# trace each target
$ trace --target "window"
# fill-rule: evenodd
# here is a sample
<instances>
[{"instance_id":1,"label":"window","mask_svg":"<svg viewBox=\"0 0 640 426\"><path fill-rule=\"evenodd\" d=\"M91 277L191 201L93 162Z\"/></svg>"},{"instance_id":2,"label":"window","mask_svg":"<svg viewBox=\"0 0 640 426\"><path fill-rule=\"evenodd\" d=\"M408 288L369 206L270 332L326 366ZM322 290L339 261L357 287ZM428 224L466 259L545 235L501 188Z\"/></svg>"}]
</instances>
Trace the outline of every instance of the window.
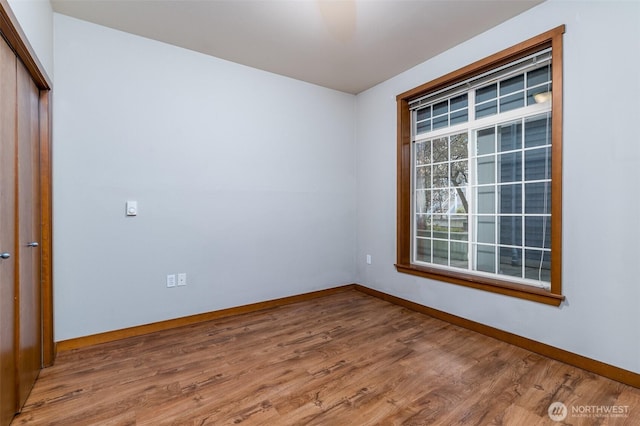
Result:
<instances>
[{"instance_id":1,"label":"window","mask_svg":"<svg viewBox=\"0 0 640 426\"><path fill-rule=\"evenodd\" d=\"M398 96L398 257L396 266L398 271L555 305L561 304L561 242L562 36L565 27L560 27Z\"/></svg>"}]
</instances>

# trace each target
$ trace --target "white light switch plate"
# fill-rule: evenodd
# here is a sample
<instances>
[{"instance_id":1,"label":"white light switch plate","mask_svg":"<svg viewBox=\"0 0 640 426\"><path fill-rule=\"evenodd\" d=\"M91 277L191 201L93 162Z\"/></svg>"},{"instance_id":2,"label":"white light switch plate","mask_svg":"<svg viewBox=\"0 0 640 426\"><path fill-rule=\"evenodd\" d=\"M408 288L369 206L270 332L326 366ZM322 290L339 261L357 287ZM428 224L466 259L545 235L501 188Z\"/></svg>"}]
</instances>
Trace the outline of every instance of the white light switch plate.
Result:
<instances>
[{"instance_id":1,"label":"white light switch plate","mask_svg":"<svg viewBox=\"0 0 640 426\"><path fill-rule=\"evenodd\" d=\"M126 204L126 215L129 216L136 216L138 212L137 201L127 201Z\"/></svg>"}]
</instances>

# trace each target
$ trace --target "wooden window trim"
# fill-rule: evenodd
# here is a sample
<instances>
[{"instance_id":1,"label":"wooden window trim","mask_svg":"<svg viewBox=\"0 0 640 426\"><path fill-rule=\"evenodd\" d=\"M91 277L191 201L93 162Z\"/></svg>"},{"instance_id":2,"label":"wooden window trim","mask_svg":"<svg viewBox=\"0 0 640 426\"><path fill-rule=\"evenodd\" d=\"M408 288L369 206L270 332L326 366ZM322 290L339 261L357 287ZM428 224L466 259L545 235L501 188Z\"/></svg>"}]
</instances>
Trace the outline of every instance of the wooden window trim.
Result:
<instances>
[{"instance_id":1,"label":"wooden window trim","mask_svg":"<svg viewBox=\"0 0 640 426\"><path fill-rule=\"evenodd\" d=\"M481 60L403 93L397 96L397 257L396 268L400 272L533 301L555 306L559 306L564 299L561 286L562 242L562 102L563 85L562 78L563 62L562 38L566 28L562 25ZM498 279L479 276L472 273L452 272L411 263L411 201L412 197L411 182L411 117L409 106L411 100L467 79L526 56L547 47L552 47L552 79L553 83L552 100L552 165L551 176L552 180L551 209L552 224L551 229L551 289L546 290Z\"/></svg>"}]
</instances>

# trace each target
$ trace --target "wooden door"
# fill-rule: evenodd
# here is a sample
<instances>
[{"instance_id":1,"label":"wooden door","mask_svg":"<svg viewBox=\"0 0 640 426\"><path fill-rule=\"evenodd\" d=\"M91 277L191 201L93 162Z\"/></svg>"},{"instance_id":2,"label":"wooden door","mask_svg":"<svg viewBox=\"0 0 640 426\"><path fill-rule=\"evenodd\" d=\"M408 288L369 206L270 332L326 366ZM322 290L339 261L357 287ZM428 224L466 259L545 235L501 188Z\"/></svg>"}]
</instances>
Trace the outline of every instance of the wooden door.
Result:
<instances>
[{"instance_id":1,"label":"wooden door","mask_svg":"<svg viewBox=\"0 0 640 426\"><path fill-rule=\"evenodd\" d=\"M16 314L18 325L17 351L18 383L18 407L22 407L30 392L42 366L42 337L40 264L41 220L39 190L39 91L26 69L20 61L17 66L17 148L18 152L17 177L18 216L17 221L18 237L18 284Z\"/></svg>"},{"instance_id":2,"label":"wooden door","mask_svg":"<svg viewBox=\"0 0 640 426\"><path fill-rule=\"evenodd\" d=\"M0 37L0 253L11 257L4 259L0 257L0 425L8 425L17 409L16 395L15 366L15 258L15 169L16 75L16 57L4 40Z\"/></svg>"}]
</instances>

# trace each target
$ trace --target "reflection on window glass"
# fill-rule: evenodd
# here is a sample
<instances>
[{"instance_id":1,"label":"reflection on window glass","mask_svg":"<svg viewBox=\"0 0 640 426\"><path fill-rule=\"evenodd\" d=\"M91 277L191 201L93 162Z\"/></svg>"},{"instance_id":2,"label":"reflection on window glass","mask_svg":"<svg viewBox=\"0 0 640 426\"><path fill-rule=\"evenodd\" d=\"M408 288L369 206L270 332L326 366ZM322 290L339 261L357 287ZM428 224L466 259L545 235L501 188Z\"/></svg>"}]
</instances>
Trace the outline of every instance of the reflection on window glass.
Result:
<instances>
[{"instance_id":1,"label":"reflection on window glass","mask_svg":"<svg viewBox=\"0 0 640 426\"><path fill-rule=\"evenodd\" d=\"M497 84L494 83L485 87L476 90L475 98L476 100L476 104L492 99L497 98Z\"/></svg>"},{"instance_id":2,"label":"reflection on window glass","mask_svg":"<svg viewBox=\"0 0 640 426\"><path fill-rule=\"evenodd\" d=\"M456 160L463 159L468 157L468 137L466 133L462 134L451 136L450 148L451 154L451 160Z\"/></svg>"},{"instance_id":3,"label":"reflection on window glass","mask_svg":"<svg viewBox=\"0 0 640 426\"><path fill-rule=\"evenodd\" d=\"M439 115L446 114L448 111L448 101L443 101L433 106L433 113L434 117Z\"/></svg>"},{"instance_id":4,"label":"reflection on window glass","mask_svg":"<svg viewBox=\"0 0 640 426\"><path fill-rule=\"evenodd\" d=\"M527 247L538 248L550 248L551 234L551 222L549 217L545 216L530 216L525 218L525 244Z\"/></svg>"},{"instance_id":5,"label":"reflection on window glass","mask_svg":"<svg viewBox=\"0 0 640 426\"><path fill-rule=\"evenodd\" d=\"M451 102L451 110L453 111L461 109L467 107L468 105L467 96L468 96L465 92L465 94L460 95L451 99L450 104Z\"/></svg>"},{"instance_id":6,"label":"reflection on window glass","mask_svg":"<svg viewBox=\"0 0 640 426\"><path fill-rule=\"evenodd\" d=\"M551 138L551 121L550 114L545 114L545 115L527 119L525 122L525 148L527 148L550 144Z\"/></svg>"},{"instance_id":7,"label":"reflection on window glass","mask_svg":"<svg viewBox=\"0 0 640 426\"><path fill-rule=\"evenodd\" d=\"M527 74L527 86L531 87L545 83L551 80L552 69L551 64L549 64L535 70L529 71Z\"/></svg>"},{"instance_id":8,"label":"reflection on window glass","mask_svg":"<svg viewBox=\"0 0 640 426\"><path fill-rule=\"evenodd\" d=\"M512 182L522 180L522 161L521 159L522 153L520 151L498 155L499 171L499 182Z\"/></svg>"},{"instance_id":9,"label":"reflection on window glass","mask_svg":"<svg viewBox=\"0 0 640 426\"><path fill-rule=\"evenodd\" d=\"M519 75L500 82L500 95L502 96L507 95L514 92L519 91L524 89L524 75Z\"/></svg>"},{"instance_id":10,"label":"reflection on window glass","mask_svg":"<svg viewBox=\"0 0 640 426\"><path fill-rule=\"evenodd\" d=\"M525 250L525 278L541 281L550 282L551 253L547 251L533 250Z\"/></svg>"},{"instance_id":11,"label":"reflection on window glass","mask_svg":"<svg viewBox=\"0 0 640 426\"><path fill-rule=\"evenodd\" d=\"M433 140L433 163L445 162L448 161L448 147L449 143L448 138L441 138Z\"/></svg>"},{"instance_id":12,"label":"reflection on window glass","mask_svg":"<svg viewBox=\"0 0 640 426\"><path fill-rule=\"evenodd\" d=\"M416 189L429 189L431 186L431 166L427 165L416 168Z\"/></svg>"},{"instance_id":13,"label":"reflection on window glass","mask_svg":"<svg viewBox=\"0 0 640 426\"><path fill-rule=\"evenodd\" d=\"M425 262L437 269L459 268L486 278L491 275L513 282L548 288L550 276L551 242L551 182L552 150L551 110L553 102L533 98L538 94L551 92L552 86L549 49L518 59L495 70L482 69L468 80L455 82L451 87L435 87L433 93L422 93L414 99L408 99L413 123L411 129L415 146L411 172L414 209L412 224L412 261ZM561 93L555 95L556 105Z\"/></svg>"},{"instance_id":14,"label":"reflection on window glass","mask_svg":"<svg viewBox=\"0 0 640 426\"><path fill-rule=\"evenodd\" d=\"M499 224L499 243L503 245L522 246L522 216L498 216Z\"/></svg>"},{"instance_id":15,"label":"reflection on window glass","mask_svg":"<svg viewBox=\"0 0 640 426\"><path fill-rule=\"evenodd\" d=\"M551 178L551 155L550 148L545 147L526 151L525 152L525 180L542 180Z\"/></svg>"},{"instance_id":16,"label":"reflection on window glass","mask_svg":"<svg viewBox=\"0 0 640 426\"><path fill-rule=\"evenodd\" d=\"M495 152L495 130L492 126L491 128L480 130L477 133L477 155L489 154Z\"/></svg>"},{"instance_id":17,"label":"reflection on window glass","mask_svg":"<svg viewBox=\"0 0 640 426\"><path fill-rule=\"evenodd\" d=\"M476 251L477 261L476 270L484 272L495 273L496 271L496 250L495 246L481 245L476 245Z\"/></svg>"},{"instance_id":18,"label":"reflection on window glass","mask_svg":"<svg viewBox=\"0 0 640 426\"><path fill-rule=\"evenodd\" d=\"M525 213L530 214L550 214L551 192L548 182L539 182L535 183L529 183L525 184Z\"/></svg>"},{"instance_id":19,"label":"reflection on window glass","mask_svg":"<svg viewBox=\"0 0 640 426\"><path fill-rule=\"evenodd\" d=\"M416 213L426 213L430 212L431 208L431 191L420 190L416 190L415 193L416 209Z\"/></svg>"},{"instance_id":20,"label":"reflection on window glass","mask_svg":"<svg viewBox=\"0 0 640 426\"><path fill-rule=\"evenodd\" d=\"M495 186L491 185L492 186L485 186L477 188L477 214L495 214Z\"/></svg>"},{"instance_id":21,"label":"reflection on window glass","mask_svg":"<svg viewBox=\"0 0 640 426\"><path fill-rule=\"evenodd\" d=\"M476 219L476 223L477 241L481 243L486 243L495 244L495 237L496 229L495 222L496 218L493 216L478 216Z\"/></svg>"},{"instance_id":22,"label":"reflection on window glass","mask_svg":"<svg viewBox=\"0 0 640 426\"><path fill-rule=\"evenodd\" d=\"M431 163L431 145L429 141L424 142L419 142L415 144L415 151L416 165L423 165Z\"/></svg>"},{"instance_id":23,"label":"reflection on window glass","mask_svg":"<svg viewBox=\"0 0 640 426\"><path fill-rule=\"evenodd\" d=\"M477 183L482 185L483 184L495 183L495 156L487 156L485 157L479 157L477 160Z\"/></svg>"},{"instance_id":24,"label":"reflection on window glass","mask_svg":"<svg viewBox=\"0 0 640 426\"><path fill-rule=\"evenodd\" d=\"M476 106L476 108L475 113L477 118L479 118L495 114L497 113L497 103L496 101L492 101L490 102L484 103Z\"/></svg>"},{"instance_id":25,"label":"reflection on window glass","mask_svg":"<svg viewBox=\"0 0 640 426\"><path fill-rule=\"evenodd\" d=\"M500 247L499 250L499 271L502 275L506 275L516 277L522 277L522 249L518 248Z\"/></svg>"},{"instance_id":26,"label":"reflection on window glass","mask_svg":"<svg viewBox=\"0 0 640 426\"><path fill-rule=\"evenodd\" d=\"M430 237L431 235L432 224L431 215L425 214L418 214L416 218L416 225L417 235L421 237Z\"/></svg>"},{"instance_id":27,"label":"reflection on window glass","mask_svg":"<svg viewBox=\"0 0 640 426\"><path fill-rule=\"evenodd\" d=\"M500 125L498 129L498 149L500 152L509 151L513 150L520 149L522 145L522 125L520 121L511 123Z\"/></svg>"},{"instance_id":28,"label":"reflection on window glass","mask_svg":"<svg viewBox=\"0 0 640 426\"><path fill-rule=\"evenodd\" d=\"M522 185L518 182L517 184L501 185L498 188L499 213L504 214L514 214L521 213L522 209Z\"/></svg>"},{"instance_id":29,"label":"reflection on window glass","mask_svg":"<svg viewBox=\"0 0 640 426\"><path fill-rule=\"evenodd\" d=\"M431 117L431 107L425 107L427 108L422 108L418 110L417 111L417 121L420 121Z\"/></svg>"},{"instance_id":30,"label":"reflection on window glass","mask_svg":"<svg viewBox=\"0 0 640 426\"><path fill-rule=\"evenodd\" d=\"M416 238L416 260L426 262L431 262L431 240L422 238Z\"/></svg>"}]
</instances>

